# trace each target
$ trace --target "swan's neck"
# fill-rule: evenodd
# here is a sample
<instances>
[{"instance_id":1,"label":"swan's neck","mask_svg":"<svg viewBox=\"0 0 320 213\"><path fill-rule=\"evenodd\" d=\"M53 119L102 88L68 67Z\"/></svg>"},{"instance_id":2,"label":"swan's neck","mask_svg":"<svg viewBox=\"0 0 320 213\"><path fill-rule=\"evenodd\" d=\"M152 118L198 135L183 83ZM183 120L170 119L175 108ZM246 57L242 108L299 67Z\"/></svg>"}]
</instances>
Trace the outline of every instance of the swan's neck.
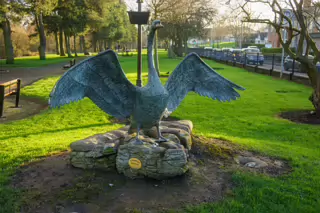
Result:
<instances>
[{"instance_id":1,"label":"swan's neck","mask_svg":"<svg viewBox=\"0 0 320 213\"><path fill-rule=\"evenodd\" d=\"M158 75L155 68L154 63L153 50L153 46L155 35L156 30L151 30L151 31L148 36L148 47L147 51L148 55L148 84L161 83Z\"/></svg>"}]
</instances>

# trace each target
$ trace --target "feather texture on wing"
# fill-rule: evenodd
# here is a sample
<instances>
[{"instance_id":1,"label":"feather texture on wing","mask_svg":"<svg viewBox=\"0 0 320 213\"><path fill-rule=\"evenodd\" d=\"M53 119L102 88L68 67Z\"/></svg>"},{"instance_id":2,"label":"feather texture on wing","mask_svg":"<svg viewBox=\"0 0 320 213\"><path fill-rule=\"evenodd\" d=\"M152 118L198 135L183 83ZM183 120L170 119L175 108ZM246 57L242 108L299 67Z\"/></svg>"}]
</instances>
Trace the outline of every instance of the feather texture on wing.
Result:
<instances>
[{"instance_id":1,"label":"feather texture on wing","mask_svg":"<svg viewBox=\"0 0 320 213\"><path fill-rule=\"evenodd\" d=\"M134 97L136 89L134 85L127 79L121 67L116 54L111 50L109 50L83 61L66 72L57 83L50 96L49 103L51 107L58 107L73 102L78 101L86 97L90 98L97 106L107 113L118 118L124 118L129 117L132 113L134 105Z\"/></svg>"},{"instance_id":2,"label":"feather texture on wing","mask_svg":"<svg viewBox=\"0 0 320 213\"><path fill-rule=\"evenodd\" d=\"M174 111L180 104L187 94L187 93L192 91L197 93L202 96L206 96L215 100L223 101L229 101L234 100L240 96L235 89L244 90L244 88L235 84L221 76L205 63L198 55L194 53L190 53L178 66L172 73L169 78L166 84L166 88L169 93L169 102L167 108L170 113Z\"/></svg>"}]
</instances>

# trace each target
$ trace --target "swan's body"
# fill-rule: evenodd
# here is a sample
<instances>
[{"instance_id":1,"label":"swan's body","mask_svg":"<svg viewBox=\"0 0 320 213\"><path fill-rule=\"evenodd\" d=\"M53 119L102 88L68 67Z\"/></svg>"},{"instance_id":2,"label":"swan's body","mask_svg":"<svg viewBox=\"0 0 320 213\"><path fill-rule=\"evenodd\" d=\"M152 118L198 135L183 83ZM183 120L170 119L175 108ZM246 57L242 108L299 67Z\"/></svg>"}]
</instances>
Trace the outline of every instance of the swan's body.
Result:
<instances>
[{"instance_id":1,"label":"swan's body","mask_svg":"<svg viewBox=\"0 0 320 213\"><path fill-rule=\"evenodd\" d=\"M201 95L222 101L227 101L234 100L240 96L233 88L243 90L243 88L229 81L221 76L204 63L197 54L193 53L189 54L172 73L164 87L161 83L154 66L153 55L153 43L155 31L162 26L159 21L154 21L148 39L148 84L144 87L137 87L130 83L122 70L116 55L112 50L108 50L94 57L85 60L69 70L58 82L51 93L49 102L52 107L56 107L88 97L99 107L107 113L118 118L126 118L131 117L131 127L137 129L137 144L143 143L139 139L139 130L142 128L149 128L156 126L158 130L159 142L167 140L161 136L159 128L160 121L165 113L174 111L180 104L189 91L193 91Z\"/></svg>"}]
</instances>

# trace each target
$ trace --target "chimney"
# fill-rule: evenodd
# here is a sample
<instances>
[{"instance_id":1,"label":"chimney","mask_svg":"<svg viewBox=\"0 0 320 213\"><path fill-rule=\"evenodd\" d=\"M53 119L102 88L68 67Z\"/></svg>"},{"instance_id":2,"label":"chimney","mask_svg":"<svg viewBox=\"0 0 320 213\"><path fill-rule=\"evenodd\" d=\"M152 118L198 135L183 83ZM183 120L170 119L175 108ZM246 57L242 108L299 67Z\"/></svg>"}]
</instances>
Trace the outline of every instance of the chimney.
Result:
<instances>
[{"instance_id":1,"label":"chimney","mask_svg":"<svg viewBox=\"0 0 320 213\"><path fill-rule=\"evenodd\" d=\"M304 0L303 6L304 8L308 8L311 7L312 0Z\"/></svg>"}]
</instances>

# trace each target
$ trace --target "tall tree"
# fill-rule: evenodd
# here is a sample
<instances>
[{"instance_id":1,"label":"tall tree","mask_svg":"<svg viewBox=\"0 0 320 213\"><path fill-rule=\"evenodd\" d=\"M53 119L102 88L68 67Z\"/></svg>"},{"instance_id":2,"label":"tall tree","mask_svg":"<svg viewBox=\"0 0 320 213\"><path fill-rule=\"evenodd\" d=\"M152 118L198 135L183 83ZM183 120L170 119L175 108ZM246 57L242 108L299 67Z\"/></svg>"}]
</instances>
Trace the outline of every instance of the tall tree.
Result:
<instances>
[{"instance_id":1,"label":"tall tree","mask_svg":"<svg viewBox=\"0 0 320 213\"><path fill-rule=\"evenodd\" d=\"M161 34L161 38L167 38L172 41L173 50L177 56L183 56L184 51L187 47L187 42L190 37L201 36L205 33L205 29L212 20L216 13L216 10L212 1L208 0L181 0L176 6L173 10L169 10L163 15L162 19L165 25L165 28L159 32L159 37Z\"/></svg>"},{"instance_id":2,"label":"tall tree","mask_svg":"<svg viewBox=\"0 0 320 213\"><path fill-rule=\"evenodd\" d=\"M262 0L246 0L242 1L239 1L233 3L241 9L245 15L245 21L253 23L262 23L267 24L273 27L278 35L282 46L288 55L295 60L300 62L302 67L306 70L313 89L313 91L309 99L312 103L318 116L320 116L320 74L317 70L316 64L320 61L320 51L310 34L309 29L310 29L309 24L313 22L315 26L320 26L318 21L320 16L320 1L318 0L313 1L301 0L272 0L268 1ZM258 3L263 4L268 6L270 10L274 14L272 18L262 18L249 10L250 6ZM290 47L295 38L298 42L295 53ZM313 60L309 60L308 56L312 50L315 56ZM285 40L283 36L283 32L289 35ZM288 8L290 12L291 17L287 16ZM296 20L294 25L292 19Z\"/></svg>"},{"instance_id":3,"label":"tall tree","mask_svg":"<svg viewBox=\"0 0 320 213\"><path fill-rule=\"evenodd\" d=\"M14 51L12 43L11 32L11 24L9 18L9 9L12 4L13 3L6 1L8 0L0 0L0 28L2 29L3 33L5 49L6 59L6 63L9 64L13 64L14 62Z\"/></svg>"},{"instance_id":4,"label":"tall tree","mask_svg":"<svg viewBox=\"0 0 320 213\"><path fill-rule=\"evenodd\" d=\"M39 40L39 49L38 47L39 52L40 60L45 60L46 58L46 39L45 28L43 18L44 20L44 16L52 14L53 11L57 5L58 1L59 0L45 0L47 1L39 0L24 0L26 1L21 1L21 3L26 6L25 7L29 9L30 13L33 15L34 21L35 24L38 32Z\"/></svg>"},{"instance_id":5,"label":"tall tree","mask_svg":"<svg viewBox=\"0 0 320 213\"><path fill-rule=\"evenodd\" d=\"M147 0L146 2L149 8L152 12L152 20L156 20L165 15L166 12L170 10L174 10L174 8L178 5L179 1L177 0ZM158 32L156 32L154 42L154 57L156 72L157 70L158 75L160 75L159 61L158 56Z\"/></svg>"},{"instance_id":6,"label":"tall tree","mask_svg":"<svg viewBox=\"0 0 320 213\"><path fill-rule=\"evenodd\" d=\"M59 46L59 41L58 37L59 31L59 27L61 23L61 17L55 12L54 12L50 15L44 16L43 19L45 25L45 29L46 29L48 33L52 33L54 34L55 42L55 50L57 55L60 55Z\"/></svg>"}]
</instances>

